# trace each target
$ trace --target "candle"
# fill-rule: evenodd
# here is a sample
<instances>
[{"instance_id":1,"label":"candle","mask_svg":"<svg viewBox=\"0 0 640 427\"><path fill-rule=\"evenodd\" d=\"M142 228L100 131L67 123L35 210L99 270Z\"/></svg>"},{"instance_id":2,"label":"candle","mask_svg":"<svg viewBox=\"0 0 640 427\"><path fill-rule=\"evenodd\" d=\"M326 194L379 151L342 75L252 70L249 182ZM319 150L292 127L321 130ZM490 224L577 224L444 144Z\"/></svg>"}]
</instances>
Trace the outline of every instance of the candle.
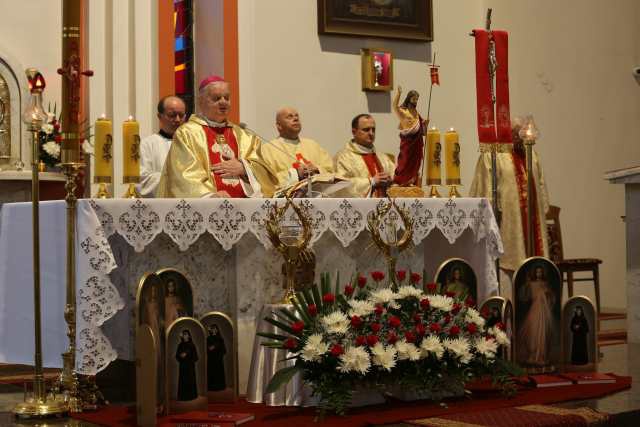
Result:
<instances>
[{"instance_id":1,"label":"candle","mask_svg":"<svg viewBox=\"0 0 640 427\"><path fill-rule=\"evenodd\" d=\"M439 131L436 127L432 127L427 133L427 185L441 185L441 145L440 140L441 136Z\"/></svg>"},{"instance_id":2,"label":"candle","mask_svg":"<svg viewBox=\"0 0 640 427\"><path fill-rule=\"evenodd\" d=\"M445 147L446 169L446 185L461 185L460 174L460 151L459 136L454 128L450 128L445 134Z\"/></svg>"},{"instance_id":3,"label":"candle","mask_svg":"<svg viewBox=\"0 0 640 427\"><path fill-rule=\"evenodd\" d=\"M94 142L95 162L94 166L95 170L94 181L96 183L111 183L113 173L112 158L113 154L112 147L112 121L108 119L103 115L95 121Z\"/></svg>"},{"instance_id":4,"label":"candle","mask_svg":"<svg viewBox=\"0 0 640 427\"><path fill-rule=\"evenodd\" d=\"M139 161L140 157L140 148L139 125L130 115L128 120L123 123L122 131L123 133L123 183L139 183L140 165Z\"/></svg>"}]
</instances>

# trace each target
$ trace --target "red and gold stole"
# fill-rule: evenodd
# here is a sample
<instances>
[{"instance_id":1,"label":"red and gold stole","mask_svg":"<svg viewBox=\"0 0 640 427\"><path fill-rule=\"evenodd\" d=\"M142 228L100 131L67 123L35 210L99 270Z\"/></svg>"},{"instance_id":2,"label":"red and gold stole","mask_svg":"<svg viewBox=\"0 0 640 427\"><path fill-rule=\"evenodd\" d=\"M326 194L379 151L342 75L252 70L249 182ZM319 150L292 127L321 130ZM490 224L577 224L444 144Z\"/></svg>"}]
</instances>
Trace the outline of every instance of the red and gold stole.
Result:
<instances>
[{"instance_id":1,"label":"red and gold stole","mask_svg":"<svg viewBox=\"0 0 640 427\"><path fill-rule=\"evenodd\" d=\"M223 159L220 150L214 148L217 146L222 146L226 144L232 151L236 159L239 159L239 153L237 141L234 133L232 127L228 126L222 127L215 127L203 126L207 139L207 143L210 165L214 165L220 163ZM239 181L242 178L232 179L224 179L212 172L217 191L224 191L228 193L231 198L243 198L247 197Z\"/></svg>"},{"instance_id":2,"label":"red and gold stole","mask_svg":"<svg viewBox=\"0 0 640 427\"><path fill-rule=\"evenodd\" d=\"M375 152L367 153L361 154L364 161L368 170L369 174L372 178L379 172L384 172L383 168L380 161ZM372 195L375 197L386 197L386 191L381 188L376 188Z\"/></svg>"}]
</instances>

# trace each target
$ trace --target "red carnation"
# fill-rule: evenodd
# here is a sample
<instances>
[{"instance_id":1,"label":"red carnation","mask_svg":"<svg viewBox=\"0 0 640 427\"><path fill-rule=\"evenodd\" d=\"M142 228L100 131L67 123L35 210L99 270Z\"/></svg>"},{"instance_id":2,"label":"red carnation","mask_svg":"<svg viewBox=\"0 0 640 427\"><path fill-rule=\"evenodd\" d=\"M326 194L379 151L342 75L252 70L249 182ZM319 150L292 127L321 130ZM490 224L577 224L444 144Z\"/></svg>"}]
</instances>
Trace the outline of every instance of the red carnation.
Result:
<instances>
[{"instance_id":1,"label":"red carnation","mask_svg":"<svg viewBox=\"0 0 640 427\"><path fill-rule=\"evenodd\" d=\"M426 332L426 329L423 324L419 323L415 326L415 331L418 336L424 336Z\"/></svg>"},{"instance_id":2,"label":"red carnation","mask_svg":"<svg viewBox=\"0 0 640 427\"><path fill-rule=\"evenodd\" d=\"M475 334L477 332L478 328L476 324L474 323L470 323L466 326L466 330L471 334Z\"/></svg>"},{"instance_id":3,"label":"red carnation","mask_svg":"<svg viewBox=\"0 0 640 427\"><path fill-rule=\"evenodd\" d=\"M351 325L355 328L359 328L362 324L363 323L360 317L356 315L355 315L351 317Z\"/></svg>"},{"instance_id":4,"label":"red carnation","mask_svg":"<svg viewBox=\"0 0 640 427\"><path fill-rule=\"evenodd\" d=\"M344 351L343 347L339 344L335 344L331 347L330 352L333 356L337 357L344 353Z\"/></svg>"},{"instance_id":5,"label":"red carnation","mask_svg":"<svg viewBox=\"0 0 640 427\"><path fill-rule=\"evenodd\" d=\"M323 295L322 299L324 303L331 304L335 302L335 295L331 293L327 293Z\"/></svg>"},{"instance_id":6,"label":"red carnation","mask_svg":"<svg viewBox=\"0 0 640 427\"><path fill-rule=\"evenodd\" d=\"M445 294L445 296L452 298L454 298L456 294L455 293L455 292L450 291L446 291Z\"/></svg>"},{"instance_id":7,"label":"red carnation","mask_svg":"<svg viewBox=\"0 0 640 427\"><path fill-rule=\"evenodd\" d=\"M359 288L364 288L366 285L367 280L365 276L360 275L357 280L357 284Z\"/></svg>"},{"instance_id":8,"label":"red carnation","mask_svg":"<svg viewBox=\"0 0 640 427\"><path fill-rule=\"evenodd\" d=\"M398 279L401 283L402 282L406 279L407 272L404 270L398 270L396 273L397 281Z\"/></svg>"},{"instance_id":9,"label":"red carnation","mask_svg":"<svg viewBox=\"0 0 640 427\"><path fill-rule=\"evenodd\" d=\"M382 281L385 277L385 276L384 272L380 271L374 271L371 273L371 277L372 277L374 281L378 282Z\"/></svg>"},{"instance_id":10,"label":"red carnation","mask_svg":"<svg viewBox=\"0 0 640 427\"><path fill-rule=\"evenodd\" d=\"M376 322L375 322L370 325L371 329L374 333L378 333L379 332L381 328L381 324Z\"/></svg>"},{"instance_id":11,"label":"red carnation","mask_svg":"<svg viewBox=\"0 0 640 427\"><path fill-rule=\"evenodd\" d=\"M454 325L450 328L449 333L449 335L454 336L458 335L460 333L460 329L459 326L455 325Z\"/></svg>"},{"instance_id":12,"label":"red carnation","mask_svg":"<svg viewBox=\"0 0 640 427\"><path fill-rule=\"evenodd\" d=\"M420 283L420 282L422 279L421 275L418 273L412 273L410 277L410 279L411 283L416 284Z\"/></svg>"},{"instance_id":13,"label":"red carnation","mask_svg":"<svg viewBox=\"0 0 640 427\"><path fill-rule=\"evenodd\" d=\"M416 336L413 332L409 331L406 331L404 334L407 342L411 343L415 342L416 338Z\"/></svg>"},{"instance_id":14,"label":"red carnation","mask_svg":"<svg viewBox=\"0 0 640 427\"><path fill-rule=\"evenodd\" d=\"M377 336L375 335L369 335L366 337L366 341L368 345L368 346L372 347L376 345L377 344L379 340Z\"/></svg>"},{"instance_id":15,"label":"red carnation","mask_svg":"<svg viewBox=\"0 0 640 427\"><path fill-rule=\"evenodd\" d=\"M451 317L448 313L447 315L445 315L443 319L445 324L447 324L451 322Z\"/></svg>"},{"instance_id":16,"label":"red carnation","mask_svg":"<svg viewBox=\"0 0 640 427\"><path fill-rule=\"evenodd\" d=\"M422 321L422 318L420 314L416 313L417 314L414 314L413 318L414 322L418 323Z\"/></svg>"},{"instance_id":17,"label":"red carnation","mask_svg":"<svg viewBox=\"0 0 640 427\"><path fill-rule=\"evenodd\" d=\"M437 333L441 331L441 325L438 323L431 323L429 327L430 331L434 333Z\"/></svg>"},{"instance_id":18,"label":"red carnation","mask_svg":"<svg viewBox=\"0 0 640 427\"><path fill-rule=\"evenodd\" d=\"M390 316L388 320L388 323L390 327L395 328L399 327L401 324L401 320L399 317L395 316Z\"/></svg>"},{"instance_id":19,"label":"red carnation","mask_svg":"<svg viewBox=\"0 0 640 427\"><path fill-rule=\"evenodd\" d=\"M425 298L420 301L420 306L423 310L427 310L430 306L430 302L429 299Z\"/></svg>"},{"instance_id":20,"label":"red carnation","mask_svg":"<svg viewBox=\"0 0 640 427\"><path fill-rule=\"evenodd\" d=\"M490 312L487 306L483 306L480 312L480 313L483 318L488 319L490 315Z\"/></svg>"},{"instance_id":21,"label":"red carnation","mask_svg":"<svg viewBox=\"0 0 640 427\"><path fill-rule=\"evenodd\" d=\"M383 314L384 310L385 309L381 306L383 305L377 304L376 307L374 311L377 316L379 317Z\"/></svg>"},{"instance_id":22,"label":"red carnation","mask_svg":"<svg viewBox=\"0 0 640 427\"><path fill-rule=\"evenodd\" d=\"M348 296L351 296L354 292L354 288L350 285L346 285L344 290L344 294Z\"/></svg>"},{"instance_id":23,"label":"red carnation","mask_svg":"<svg viewBox=\"0 0 640 427\"><path fill-rule=\"evenodd\" d=\"M54 119L53 124L53 128L55 132L59 132L60 130L60 124L56 121Z\"/></svg>"},{"instance_id":24,"label":"red carnation","mask_svg":"<svg viewBox=\"0 0 640 427\"><path fill-rule=\"evenodd\" d=\"M295 339L290 337L286 340L285 340L283 345L284 347L285 348L289 350L293 350L297 348L298 344L298 341Z\"/></svg>"},{"instance_id":25,"label":"red carnation","mask_svg":"<svg viewBox=\"0 0 640 427\"><path fill-rule=\"evenodd\" d=\"M397 343L398 338L395 332L394 331L390 331L387 336L387 343L393 345L391 344L395 344L396 341Z\"/></svg>"},{"instance_id":26,"label":"red carnation","mask_svg":"<svg viewBox=\"0 0 640 427\"><path fill-rule=\"evenodd\" d=\"M503 331L507 328L506 327L504 323L502 322L497 322L495 325L495 327Z\"/></svg>"},{"instance_id":27,"label":"red carnation","mask_svg":"<svg viewBox=\"0 0 640 427\"><path fill-rule=\"evenodd\" d=\"M465 305L468 307L472 307L476 304L474 299L472 296L468 296L465 300Z\"/></svg>"},{"instance_id":28,"label":"red carnation","mask_svg":"<svg viewBox=\"0 0 640 427\"><path fill-rule=\"evenodd\" d=\"M355 342L356 346L364 346L366 343L366 337L361 335L356 337Z\"/></svg>"},{"instance_id":29,"label":"red carnation","mask_svg":"<svg viewBox=\"0 0 640 427\"><path fill-rule=\"evenodd\" d=\"M59 134L54 136L54 141L59 144L62 142L62 136Z\"/></svg>"},{"instance_id":30,"label":"red carnation","mask_svg":"<svg viewBox=\"0 0 640 427\"><path fill-rule=\"evenodd\" d=\"M317 310L317 306L314 304L309 304L307 309L310 316L314 317L316 316L318 312Z\"/></svg>"},{"instance_id":31,"label":"red carnation","mask_svg":"<svg viewBox=\"0 0 640 427\"><path fill-rule=\"evenodd\" d=\"M291 328L296 335L300 334L303 330L305 326L304 322L302 321L295 321L291 326Z\"/></svg>"},{"instance_id":32,"label":"red carnation","mask_svg":"<svg viewBox=\"0 0 640 427\"><path fill-rule=\"evenodd\" d=\"M454 303L451 311L453 315L454 314L455 315L459 313L462 307L459 303Z\"/></svg>"},{"instance_id":33,"label":"red carnation","mask_svg":"<svg viewBox=\"0 0 640 427\"><path fill-rule=\"evenodd\" d=\"M427 291L429 293L435 293L437 289L437 283L431 282L426 285Z\"/></svg>"}]
</instances>

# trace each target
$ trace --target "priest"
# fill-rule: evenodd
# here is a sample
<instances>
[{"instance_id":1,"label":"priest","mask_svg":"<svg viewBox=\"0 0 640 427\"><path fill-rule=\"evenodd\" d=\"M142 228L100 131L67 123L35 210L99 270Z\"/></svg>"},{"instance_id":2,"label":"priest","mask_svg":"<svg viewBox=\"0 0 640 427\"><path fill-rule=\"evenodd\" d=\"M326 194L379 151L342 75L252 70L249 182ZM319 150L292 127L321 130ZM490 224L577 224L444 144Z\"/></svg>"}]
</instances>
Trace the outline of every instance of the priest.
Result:
<instances>
[{"instance_id":1,"label":"priest","mask_svg":"<svg viewBox=\"0 0 640 427\"><path fill-rule=\"evenodd\" d=\"M177 130L164 167L158 190L158 197L178 198L219 197L271 197L277 180L262 160L260 154L260 140L254 135L248 133L228 120L231 105L229 84L222 78L217 76L209 76L200 83L198 101L199 113L192 115L189 120Z\"/></svg>"},{"instance_id":2,"label":"priest","mask_svg":"<svg viewBox=\"0 0 640 427\"><path fill-rule=\"evenodd\" d=\"M370 114L358 114L352 121L352 131L353 139L347 142L344 148L335 155L334 162L336 175L351 182L352 186L345 190L339 195L345 197L385 197L387 188L392 184L395 167L395 160L393 156L385 153L381 154L377 153L374 145L376 128L375 121Z\"/></svg>"},{"instance_id":3,"label":"priest","mask_svg":"<svg viewBox=\"0 0 640 427\"><path fill-rule=\"evenodd\" d=\"M276 113L276 126L279 137L261 146L261 153L264 161L275 174L278 180L278 188L286 188L311 175L333 173L333 160L329 153L325 150L314 140L300 137L302 127L298 111L290 107L283 107Z\"/></svg>"}]
</instances>

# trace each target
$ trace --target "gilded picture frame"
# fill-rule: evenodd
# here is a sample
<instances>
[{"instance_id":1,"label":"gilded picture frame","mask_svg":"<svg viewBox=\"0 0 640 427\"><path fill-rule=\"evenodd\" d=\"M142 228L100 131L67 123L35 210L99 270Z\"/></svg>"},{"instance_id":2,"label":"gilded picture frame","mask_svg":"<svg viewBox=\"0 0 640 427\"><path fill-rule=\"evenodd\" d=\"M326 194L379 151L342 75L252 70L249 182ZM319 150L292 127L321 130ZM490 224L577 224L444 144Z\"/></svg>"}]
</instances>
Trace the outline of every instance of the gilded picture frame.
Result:
<instances>
[{"instance_id":1,"label":"gilded picture frame","mask_svg":"<svg viewBox=\"0 0 640 427\"><path fill-rule=\"evenodd\" d=\"M210 403L233 402L237 401L239 393L238 337L234 321L229 315L219 311L212 311L203 315L200 320L206 332L205 343L207 346L208 369L207 394ZM216 349L209 349L209 345L212 340L211 336L213 327L218 329L219 336L225 351L223 357L216 362L215 357ZM224 388L221 389L221 378L211 375L210 369L224 370Z\"/></svg>"},{"instance_id":2,"label":"gilded picture frame","mask_svg":"<svg viewBox=\"0 0 640 427\"><path fill-rule=\"evenodd\" d=\"M393 90L393 55L391 51L383 48L361 48L362 88L363 91L369 91L388 92Z\"/></svg>"},{"instance_id":3,"label":"gilded picture frame","mask_svg":"<svg viewBox=\"0 0 640 427\"><path fill-rule=\"evenodd\" d=\"M465 299L469 297L473 298L473 307L477 306L477 297L478 293L477 284L477 277L469 262L461 258L451 258L444 261L438 268L434 277L434 281L438 286L438 292L442 294L449 292L454 292L456 297Z\"/></svg>"},{"instance_id":4,"label":"gilded picture frame","mask_svg":"<svg viewBox=\"0 0 640 427\"><path fill-rule=\"evenodd\" d=\"M432 0L318 0L318 34L323 35L335 35L359 37L373 37L404 40L419 42L433 42L433 9Z\"/></svg>"},{"instance_id":5,"label":"gilded picture frame","mask_svg":"<svg viewBox=\"0 0 640 427\"><path fill-rule=\"evenodd\" d=\"M563 372L591 372L597 370L598 355L597 340L597 330L598 320L597 311L594 304L588 297L580 295L572 297L565 302L562 309L562 368Z\"/></svg>"}]
</instances>

